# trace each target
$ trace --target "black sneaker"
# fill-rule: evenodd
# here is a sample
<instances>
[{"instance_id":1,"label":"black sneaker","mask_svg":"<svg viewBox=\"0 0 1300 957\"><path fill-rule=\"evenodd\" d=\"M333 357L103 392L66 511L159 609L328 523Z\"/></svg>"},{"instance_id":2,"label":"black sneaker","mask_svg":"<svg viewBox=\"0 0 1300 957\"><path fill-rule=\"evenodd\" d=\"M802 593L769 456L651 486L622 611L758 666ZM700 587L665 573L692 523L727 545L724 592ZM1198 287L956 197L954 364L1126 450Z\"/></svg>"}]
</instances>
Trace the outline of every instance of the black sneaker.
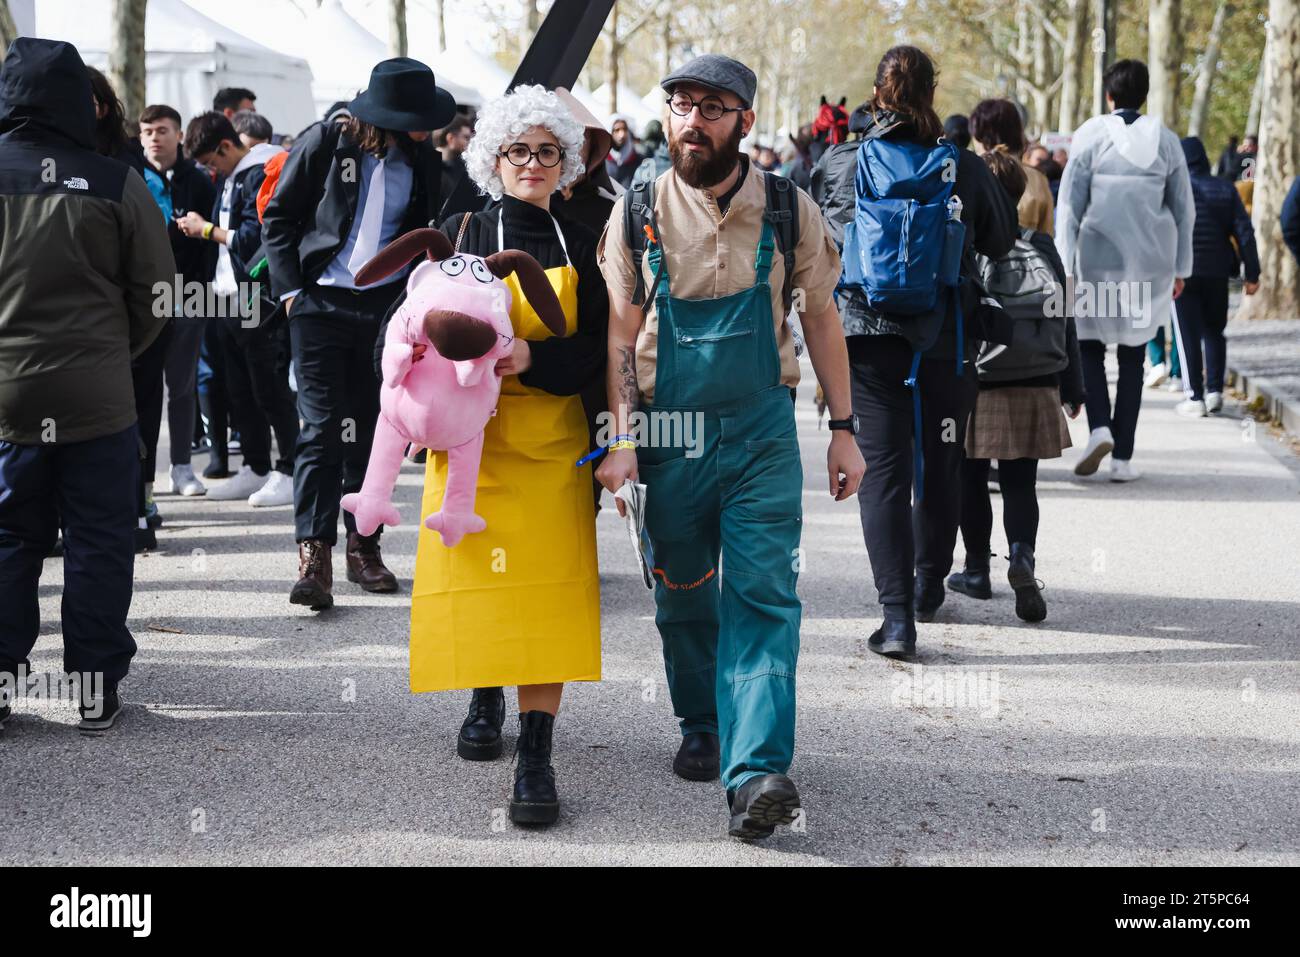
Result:
<instances>
[{"instance_id":1,"label":"black sneaker","mask_svg":"<svg viewBox=\"0 0 1300 957\"><path fill-rule=\"evenodd\" d=\"M102 696L92 698L89 705L83 704L78 707L82 718L77 729L84 734L93 735L102 734L114 726L123 709L124 701L116 689L106 689Z\"/></svg>"},{"instance_id":2,"label":"black sneaker","mask_svg":"<svg viewBox=\"0 0 1300 957\"><path fill-rule=\"evenodd\" d=\"M137 527L135 531L135 552L138 553L157 549L157 544L156 535L154 529L146 526L142 528Z\"/></svg>"},{"instance_id":3,"label":"black sneaker","mask_svg":"<svg viewBox=\"0 0 1300 957\"><path fill-rule=\"evenodd\" d=\"M797 790L790 778L782 774L758 775L746 782L728 799L731 815L729 835L744 840L761 840L771 836L776 826L792 824L801 806Z\"/></svg>"}]
</instances>

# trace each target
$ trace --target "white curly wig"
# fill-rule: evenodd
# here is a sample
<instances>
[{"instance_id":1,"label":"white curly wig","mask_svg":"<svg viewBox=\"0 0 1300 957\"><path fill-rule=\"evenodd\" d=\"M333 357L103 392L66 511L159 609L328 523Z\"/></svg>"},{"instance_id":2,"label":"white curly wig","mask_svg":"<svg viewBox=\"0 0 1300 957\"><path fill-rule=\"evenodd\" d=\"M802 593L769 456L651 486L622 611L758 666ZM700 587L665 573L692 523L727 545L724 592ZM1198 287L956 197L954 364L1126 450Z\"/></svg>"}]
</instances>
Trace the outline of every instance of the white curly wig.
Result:
<instances>
[{"instance_id":1,"label":"white curly wig","mask_svg":"<svg viewBox=\"0 0 1300 957\"><path fill-rule=\"evenodd\" d=\"M564 152L558 188L565 188L579 179L585 171L583 159L585 131L583 124L576 120L558 97L541 85L523 85L504 96L493 99L484 106L477 119L474 135L464 156L469 175L481 192L499 201L504 193L504 184L496 168L497 152L533 127L543 127L553 134Z\"/></svg>"}]
</instances>

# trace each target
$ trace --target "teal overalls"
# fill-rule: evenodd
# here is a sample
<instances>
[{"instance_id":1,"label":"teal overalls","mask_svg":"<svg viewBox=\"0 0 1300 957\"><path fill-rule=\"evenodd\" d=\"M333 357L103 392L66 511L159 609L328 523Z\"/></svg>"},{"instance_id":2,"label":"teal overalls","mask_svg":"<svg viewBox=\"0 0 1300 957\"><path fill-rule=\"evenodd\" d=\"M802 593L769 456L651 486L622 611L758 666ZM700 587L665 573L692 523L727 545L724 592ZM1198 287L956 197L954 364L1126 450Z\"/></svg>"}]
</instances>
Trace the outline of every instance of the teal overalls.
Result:
<instances>
[{"instance_id":1,"label":"teal overalls","mask_svg":"<svg viewBox=\"0 0 1300 957\"><path fill-rule=\"evenodd\" d=\"M755 262L755 282L751 289L718 299L686 300L671 297L669 277L659 242L648 243L647 253L655 280L658 337L654 403L644 410L653 418L657 414L703 415L698 457L686 457L687 448L639 447L639 479L647 485L646 525L653 545L656 605L671 698L683 732L717 732L720 738L722 783L730 793L754 775L786 772L792 762L795 726L795 678L801 611L796 585L802 517L802 471L791 392L781 381L769 282L774 246L772 228L765 220Z\"/></svg>"}]
</instances>

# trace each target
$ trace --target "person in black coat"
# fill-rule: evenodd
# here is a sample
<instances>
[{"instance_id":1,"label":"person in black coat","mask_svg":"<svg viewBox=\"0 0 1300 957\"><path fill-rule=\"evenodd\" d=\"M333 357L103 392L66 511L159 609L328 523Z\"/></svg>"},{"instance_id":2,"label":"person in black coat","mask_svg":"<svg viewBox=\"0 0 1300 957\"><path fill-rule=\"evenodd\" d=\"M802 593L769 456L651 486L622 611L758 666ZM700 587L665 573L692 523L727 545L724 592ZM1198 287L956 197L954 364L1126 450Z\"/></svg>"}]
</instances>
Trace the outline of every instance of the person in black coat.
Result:
<instances>
[{"instance_id":1,"label":"person in black coat","mask_svg":"<svg viewBox=\"0 0 1300 957\"><path fill-rule=\"evenodd\" d=\"M299 545L299 571L289 601L319 610L332 606L332 561L342 494L361 491L379 408L379 387L370 364L381 320L403 287L406 268L367 287L357 287L353 275L394 237L435 222L440 205L440 159L428 132L446 126L457 112L453 96L437 87L433 72L421 62L400 56L375 65L368 88L349 104L350 116L337 122L313 124L297 138L264 215L262 232L274 293L287 313L302 425L294 469L295 535ZM348 578L370 592L394 592L398 581L383 563L378 543L382 530L360 537L352 513L346 513Z\"/></svg>"},{"instance_id":2,"label":"person in black coat","mask_svg":"<svg viewBox=\"0 0 1300 957\"><path fill-rule=\"evenodd\" d=\"M967 280L957 290L965 320L962 339L958 341L955 312L946 303L928 316L896 317L870 309L860 291L848 290L841 304L853 383L853 408L859 419L858 445L869 466L858 492L863 530L885 622L867 643L877 653L907 657L915 652L916 620L930 621L944 599L944 579L950 572L959 519L959 474L966 424L977 390L971 365L978 340L991 336L978 322L976 284ZM856 209L854 178L861 141L875 137L935 145L944 131L933 105L935 74L931 59L916 47L900 46L889 49L877 68L874 99L855 110L849 129L861 130L861 138L829 148L813 172L813 191L838 241ZM973 151L959 151L953 194L961 200L965 235L961 274L968 279L976 275L974 251L996 259L1011 249L1017 234L1017 213L1004 190ZM913 389L907 386L914 351L933 341L921 360L917 382L922 406L921 447L924 472L922 500L913 507L914 431ZM957 356L961 355L965 374L957 375Z\"/></svg>"},{"instance_id":3,"label":"person in black coat","mask_svg":"<svg viewBox=\"0 0 1300 957\"><path fill-rule=\"evenodd\" d=\"M196 212L189 212L179 223L185 233L217 244L218 256L213 287L222 304L214 324L225 391L242 444L243 466L231 479L209 491L209 497L218 500L246 499L251 506L274 506L292 503L291 477L298 434L297 414L280 358L282 347L282 325L267 320L274 310L263 284L251 275L264 257L255 200L265 177L264 163L282 149L265 143L246 148L229 119L215 111L196 116L187 127L186 147L196 158L222 177L209 222ZM278 462L272 463L270 441L273 429L279 452ZM224 444L224 436L213 436L213 444Z\"/></svg>"},{"instance_id":4,"label":"person in black coat","mask_svg":"<svg viewBox=\"0 0 1300 957\"><path fill-rule=\"evenodd\" d=\"M1284 241L1298 262L1300 262L1300 177L1296 177L1284 201L1280 215L1282 235Z\"/></svg>"},{"instance_id":5,"label":"person in black coat","mask_svg":"<svg viewBox=\"0 0 1300 957\"><path fill-rule=\"evenodd\" d=\"M180 281L188 288L202 288L211 281L218 251L200 237L190 238L181 231L177 220L191 211L206 211L212 209L217 191L209 174L184 154L181 116L173 107L157 104L146 107L139 117L140 138L145 160L143 174L166 223ZM172 321L172 334L164 364L170 444L169 492L185 495L201 495L206 490L191 468L191 447L194 430L198 357L205 329L206 314L188 315L183 311ZM157 436L148 453L146 483L152 487Z\"/></svg>"},{"instance_id":6,"label":"person in black coat","mask_svg":"<svg viewBox=\"0 0 1300 957\"><path fill-rule=\"evenodd\" d=\"M1176 407L1180 414L1196 417L1219 411L1223 406L1229 278L1235 278L1244 267L1246 296L1257 292L1260 268L1251 220L1233 183L1212 175L1204 144L1195 136L1180 140L1187 163L1196 212L1193 233L1193 269L1174 305L1186 399Z\"/></svg>"}]
</instances>

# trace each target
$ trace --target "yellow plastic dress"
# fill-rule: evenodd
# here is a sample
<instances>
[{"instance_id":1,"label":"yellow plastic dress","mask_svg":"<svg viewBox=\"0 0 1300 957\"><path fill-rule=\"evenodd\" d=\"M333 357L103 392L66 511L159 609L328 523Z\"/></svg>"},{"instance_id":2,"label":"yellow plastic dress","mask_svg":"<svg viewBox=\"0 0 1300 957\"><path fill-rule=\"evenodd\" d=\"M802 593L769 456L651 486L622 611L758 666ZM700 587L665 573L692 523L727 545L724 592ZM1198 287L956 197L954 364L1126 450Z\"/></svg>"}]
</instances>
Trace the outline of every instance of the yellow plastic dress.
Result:
<instances>
[{"instance_id":1,"label":"yellow plastic dress","mask_svg":"<svg viewBox=\"0 0 1300 957\"><path fill-rule=\"evenodd\" d=\"M486 520L486 530L466 536L452 549L443 545L438 535L421 525L411 611L410 679L413 692L509 685L525 685L600 679L600 616L594 513L589 472L573 465L585 452L588 436L585 416L579 396L558 396L524 385L513 375L504 377L497 411L486 427L474 510ZM513 274L506 280L513 297L511 317L515 335L535 342L552 336L526 300ZM567 336L577 328L577 271L569 265L546 270L565 313ZM421 517L440 509L447 475L446 452L431 453L426 471Z\"/></svg>"}]
</instances>

